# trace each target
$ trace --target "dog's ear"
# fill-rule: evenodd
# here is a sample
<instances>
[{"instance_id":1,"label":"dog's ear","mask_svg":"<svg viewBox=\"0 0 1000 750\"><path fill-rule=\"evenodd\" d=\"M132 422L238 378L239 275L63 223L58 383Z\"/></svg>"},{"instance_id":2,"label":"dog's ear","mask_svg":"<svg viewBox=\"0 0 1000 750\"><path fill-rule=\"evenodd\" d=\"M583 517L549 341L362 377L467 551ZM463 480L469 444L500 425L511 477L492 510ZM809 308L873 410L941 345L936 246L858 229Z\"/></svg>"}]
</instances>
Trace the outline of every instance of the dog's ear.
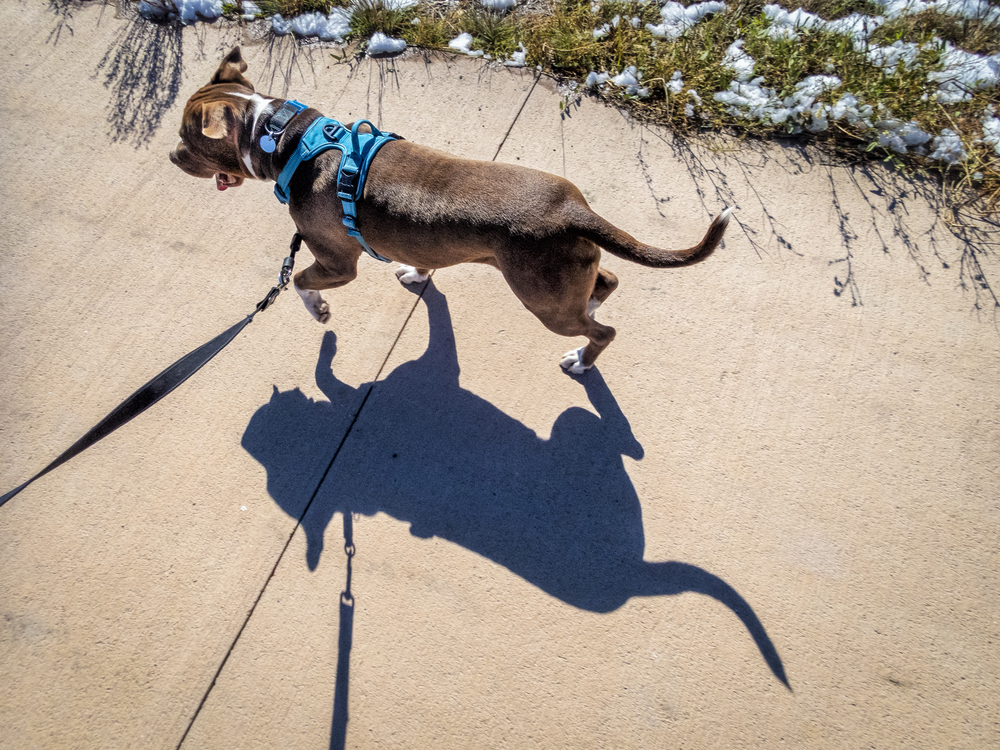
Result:
<instances>
[{"instance_id":1,"label":"dog's ear","mask_svg":"<svg viewBox=\"0 0 1000 750\"><path fill-rule=\"evenodd\" d=\"M201 122L203 135L216 140L225 138L236 121L235 114L231 105L227 102L210 102L202 106Z\"/></svg>"},{"instance_id":2,"label":"dog's ear","mask_svg":"<svg viewBox=\"0 0 1000 750\"><path fill-rule=\"evenodd\" d=\"M252 84L241 74L248 69L247 63L243 60L240 47L236 46L223 60L209 84L232 83L236 83L247 87L253 90Z\"/></svg>"}]
</instances>

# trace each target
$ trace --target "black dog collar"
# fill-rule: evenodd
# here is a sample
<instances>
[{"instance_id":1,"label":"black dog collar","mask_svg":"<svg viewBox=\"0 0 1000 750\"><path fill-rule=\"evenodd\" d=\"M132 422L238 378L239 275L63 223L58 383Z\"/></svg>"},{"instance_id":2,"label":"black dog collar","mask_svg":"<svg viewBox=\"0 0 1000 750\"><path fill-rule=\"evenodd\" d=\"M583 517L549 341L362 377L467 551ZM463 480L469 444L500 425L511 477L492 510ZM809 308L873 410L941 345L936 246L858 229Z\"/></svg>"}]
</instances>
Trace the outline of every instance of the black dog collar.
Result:
<instances>
[{"instance_id":1,"label":"black dog collar","mask_svg":"<svg viewBox=\"0 0 1000 750\"><path fill-rule=\"evenodd\" d=\"M260 137L259 144L261 149L267 153L272 153L276 150L277 140L283 132L292 118L305 109L308 105L292 100L286 100L275 114L270 117L264 126L266 132Z\"/></svg>"}]
</instances>

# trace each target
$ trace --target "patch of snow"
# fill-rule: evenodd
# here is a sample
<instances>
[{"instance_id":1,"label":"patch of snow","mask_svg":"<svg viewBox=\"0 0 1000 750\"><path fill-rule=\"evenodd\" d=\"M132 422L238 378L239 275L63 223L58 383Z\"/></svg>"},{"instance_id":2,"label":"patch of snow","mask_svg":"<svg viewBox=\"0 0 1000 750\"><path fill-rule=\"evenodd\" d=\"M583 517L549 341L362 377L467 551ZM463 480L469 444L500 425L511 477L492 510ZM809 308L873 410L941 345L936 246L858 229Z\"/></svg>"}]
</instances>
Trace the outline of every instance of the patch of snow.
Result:
<instances>
[{"instance_id":1,"label":"patch of snow","mask_svg":"<svg viewBox=\"0 0 1000 750\"><path fill-rule=\"evenodd\" d=\"M934 138L931 144L932 152L928 155L929 159L942 161L950 165L965 160L968 155L964 148L960 135L953 130L945 128L940 135Z\"/></svg>"},{"instance_id":2,"label":"patch of snow","mask_svg":"<svg viewBox=\"0 0 1000 750\"><path fill-rule=\"evenodd\" d=\"M138 5L138 12L145 18L156 21L178 20L185 24L192 24L201 20L212 21L223 15L222 0L141 0Z\"/></svg>"},{"instance_id":3,"label":"patch of snow","mask_svg":"<svg viewBox=\"0 0 1000 750\"><path fill-rule=\"evenodd\" d=\"M272 30L277 35L286 35L290 32L302 37L316 37L324 41L343 42L350 31L350 22L351 14L349 10L344 8L334 8L327 16L316 12L303 14L289 20L284 19L279 13L271 17Z\"/></svg>"},{"instance_id":4,"label":"patch of snow","mask_svg":"<svg viewBox=\"0 0 1000 750\"><path fill-rule=\"evenodd\" d=\"M796 39L801 29L810 30L825 31L851 37L856 45L863 48L871 33L886 20L881 17L869 17L857 13L832 21L827 21L816 15L807 12L801 8L791 12L773 4L764 6L764 15L769 20L768 35L774 39Z\"/></svg>"},{"instance_id":5,"label":"patch of snow","mask_svg":"<svg viewBox=\"0 0 1000 750\"><path fill-rule=\"evenodd\" d=\"M270 19L272 30L272 32L279 36L284 36L291 32L291 23L283 18L281 14L274 14Z\"/></svg>"},{"instance_id":6,"label":"patch of snow","mask_svg":"<svg viewBox=\"0 0 1000 750\"><path fill-rule=\"evenodd\" d=\"M1000 7L985 0L872 0L875 4L881 7L886 17L893 19L903 16L912 15L929 10L934 10L943 14L971 20L980 20L988 24L995 24L1000 23Z\"/></svg>"},{"instance_id":7,"label":"patch of snow","mask_svg":"<svg viewBox=\"0 0 1000 750\"><path fill-rule=\"evenodd\" d=\"M943 70L930 72L927 79L938 84L937 100L946 104L969 100L974 92L984 89L996 87L1000 82L1000 53L987 57L967 52L947 43L941 59Z\"/></svg>"},{"instance_id":8,"label":"patch of snow","mask_svg":"<svg viewBox=\"0 0 1000 750\"><path fill-rule=\"evenodd\" d=\"M690 102L686 103L685 108L685 116L692 119L695 115L694 105L700 106L702 105L702 99L695 89L690 89L686 92L690 98L694 99L694 104Z\"/></svg>"},{"instance_id":9,"label":"patch of snow","mask_svg":"<svg viewBox=\"0 0 1000 750\"><path fill-rule=\"evenodd\" d=\"M763 77L759 77L749 81L742 81L738 79L731 82L728 91L714 93L714 99L726 105L729 113L736 117L779 124L787 118L788 112L777 107L779 101L774 90L763 86Z\"/></svg>"},{"instance_id":10,"label":"patch of snow","mask_svg":"<svg viewBox=\"0 0 1000 750\"><path fill-rule=\"evenodd\" d=\"M609 80L611 76L606 73L597 73L594 71L590 71L585 81L585 86L589 88L601 86Z\"/></svg>"},{"instance_id":11,"label":"patch of snow","mask_svg":"<svg viewBox=\"0 0 1000 750\"><path fill-rule=\"evenodd\" d=\"M832 108L825 104L815 101L819 96L826 92L839 88L843 84L838 77L817 75L808 77L796 85L794 93L784 99L783 104L789 111L790 116L802 123L807 130L814 133L824 132L830 126L828 117Z\"/></svg>"},{"instance_id":12,"label":"patch of snow","mask_svg":"<svg viewBox=\"0 0 1000 750\"><path fill-rule=\"evenodd\" d=\"M261 11L259 7L251 0L243 0L242 5L242 13L241 17L245 20L253 20Z\"/></svg>"},{"instance_id":13,"label":"patch of snow","mask_svg":"<svg viewBox=\"0 0 1000 750\"><path fill-rule=\"evenodd\" d=\"M745 40L737 39L728 47L725 53L721 64L735 71L737 81L746 82L750 80L753 74L755 62L742 48Z\"/></svg>"},{"instance_id":14,"label":"patch of snow","mask_svg":"<svg viewBox=\"0 0 1000 750\"><path fill-rule=\"evenodd\" d=\"M506 60L503 64L508 67L525 67L526 63L526 49L522 43L519 43L519 49L513 53L510 59Z\"/></svg>"},{"instance_id":15,"label":"patch of snow","mask_svg":"<svg viewBox=\"0 0 1000 750\"><path fill-rule=\"evenodd\" d=\"M368 43L366 52L370 56L382 54L398 54L406 49L407 45L405 40L398 38L389 37L381 32L376 32L371 38Z\"/></svg>"},{"instance_id":16,"label":"patch of snow","mask_svg":"<svg viewBox=\"0 0 1000 750\"><path fill-rule=\"evenodd\" d=\"M856 45L864 45L872 33L883 24L885 19L881 17L871 17L855 13L843 18L824 22L825 31L851 37Z\"/></svg>"},{"instance_id":17,"label":"patch of snow","mask_svg":"<svg viewBox=\"0 0 1000 750\"><path fill-rule=\"evenodd\" d=\"M673 74L670 81L666 83L666 87L672 94L676 95L680 93L683 88L682 74L680 70L676 70Z\"/></svg>"},{"instance_id":18,"label":"patch of snow","mask_svg":"<svg viewBox=\"0 0 1000 750\"><path fill-rule=\"evenodd\" d=\"M624 87L627 95L636 96L640 98L644 98L649 96L649 91L647 87L640 86L640 82L642 77L642 73L637 71L636 66L629 66L626 70L610 79L613 84L617 86Z\"/></svg>"},{"instance_id":19,"label":"patch of snow","mask_svg":"<svg viewBox=\"0 0 1000 750\"><path fill-rule=\"evenodd\" d=\"M727 7L724 2L713 1L697 3L685 8L680 3L669 0L661 9L662 23L658 25L646 24L646 29L655 36L667 39L671 41L676 40L692 27L708 15L723 12Z\"/></svg>"},{"instance_id":20,"label":"patch of snow","mask_svg":"<svg viewBox=\"0 0 1000 750\"><path fill-rule=\"evenodd\" d=\"M473 40L471 33L465 32L448 42L448 46L453 49L464 54L474 57L480 57L484 55L483 50L472 50L470 46Z\"/></svg>"},{"instance_id":21,"label":"patch of snow","mask_svg":"<svg viewBox=\"0 0 1000 750\"><path fill-rule=\"evenodd\" d=\"M996 153L1000 156L1000 118L995 116L995 111L992 107L988 107L984 113L982 121L983 129L983 137L981 141L993 147Z\"/></svg>"},{"instance_id":22,"label":"patch of snow","mask_svg":"<svg viewBox=\"0 0 1000 750\"><path fill-rule=\"evenodd\" d=\"M891 113L886 113L887 116L874 123L874 127L879 131L878 141L881 146L901 154L907 154L910 148L919 154L925 153L923 147L933 137L921 129L914 121L904 122L892 117Z\"/></svg>"},{"instance_id":23,"label":"patch of snow","mask_svg":"<svg viewBox=\"0 0 1000 750\"><path fill-rule=\"evenodd\" d=\"M777 5L765 5L763 11L770 22L768 33L771 38L782 38L787 39L796 38L798 29L805 29L822 28L825 23L823 19L800 8L794 11L790 12Z\"/></svg>"},{"instance_id":24,"label":"patch of snow","mask_svg":"<svg viewBox=\"0 0 1000 750\"><path fill-rule=\"evenodd\" d=\"M904 69L910 69L914 66L922 46L914 43L898 40L892 44L884 47L874 46L870 47L867 54L868 58L873 65L892 71L896 70L901 64Z\"/></svg>"},{"instance_id":25,"label":"patch of snow","mask_svg":"<svg viewBox=\"0 0 1000 750\"><path fill-rule=\"evenodd\" d=\"M846 119L851 126L861 130L868 130L873 127L870 119L874 111L871 105L860 105L856 97L848 92L843 94L837 102L830 108L829 113L833 120L837 121Z\"/></svg>"}]
</instances>

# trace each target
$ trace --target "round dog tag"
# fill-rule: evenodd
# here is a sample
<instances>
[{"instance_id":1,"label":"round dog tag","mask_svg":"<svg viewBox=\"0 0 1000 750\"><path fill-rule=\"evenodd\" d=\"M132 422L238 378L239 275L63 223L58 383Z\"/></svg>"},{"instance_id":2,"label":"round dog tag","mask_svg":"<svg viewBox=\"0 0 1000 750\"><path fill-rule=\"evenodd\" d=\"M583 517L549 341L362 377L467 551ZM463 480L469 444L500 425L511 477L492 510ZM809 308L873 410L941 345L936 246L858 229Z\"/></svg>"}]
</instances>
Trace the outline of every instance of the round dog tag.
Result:
<instances>
[{"instance_id":1,"label":"round dog tag","mask_svg":"<svg viewBox=\"0 0 1000 750\"><path fill-rule=\"evenodd\" d=\"M259 143L262 150L268 153L274 153L277 144L270 134L265 134L260 139Z\"/></svg>"}]
</instances>

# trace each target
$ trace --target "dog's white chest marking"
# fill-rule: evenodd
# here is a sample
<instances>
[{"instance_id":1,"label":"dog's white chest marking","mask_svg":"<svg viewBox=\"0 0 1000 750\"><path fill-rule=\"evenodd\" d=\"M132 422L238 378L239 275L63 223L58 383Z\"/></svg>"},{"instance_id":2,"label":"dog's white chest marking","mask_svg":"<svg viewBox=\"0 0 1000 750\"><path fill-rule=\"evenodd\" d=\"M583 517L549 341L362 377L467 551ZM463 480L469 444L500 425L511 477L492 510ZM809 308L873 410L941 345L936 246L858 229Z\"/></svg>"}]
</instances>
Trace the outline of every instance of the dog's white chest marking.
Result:
<instances>
[{"instance_id":1,"label":"dog's white chest marking","mask_svg":"<svg viewBox=\"0 0 1000 750\"><path fill-rule=\"evenodd\" d=\"M274 99L268 99L256 93L251 95L235 92L231 95L246 99L252 102L254 106L254 119L251 133L256 133L257 126L260 116ZM258 178L253 169L249 151L241 153L242 160L248 171L253 178Z\"/></svg>"}]
</instances>

